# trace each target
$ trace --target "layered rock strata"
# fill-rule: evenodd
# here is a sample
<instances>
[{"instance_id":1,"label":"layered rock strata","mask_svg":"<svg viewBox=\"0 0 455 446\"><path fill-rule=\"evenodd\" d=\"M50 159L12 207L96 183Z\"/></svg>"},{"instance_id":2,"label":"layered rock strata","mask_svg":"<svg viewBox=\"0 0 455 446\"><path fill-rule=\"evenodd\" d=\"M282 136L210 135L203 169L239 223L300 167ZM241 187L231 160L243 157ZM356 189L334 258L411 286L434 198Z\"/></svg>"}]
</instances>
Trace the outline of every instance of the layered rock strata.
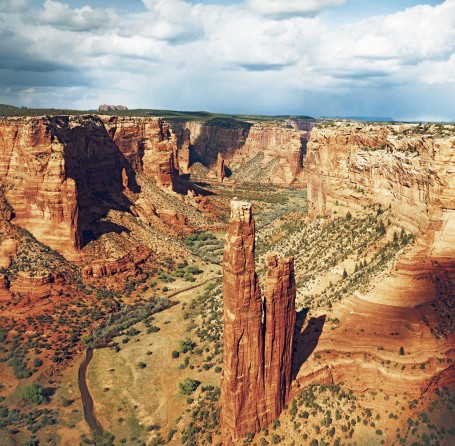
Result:
<instances>
[{"instance_id":1,"label":"layered rock strata","mask_svg":"<svg viewBox=\"0 0 455 446\"><path fill-rule=\"evenodd\" d=\"M103 227L96 223L112 209L130 211L132 204L124 194L125 190L138 193L139 188L136 182L136 173L142 171L155 180L158 185L172 188L174 179L177 174L174 164L176 145L168 126L160 118L127 118L123 119L91 116L71 117L16 118L0 120L0 182L6 186L6 197L13 208L14 223L30 231L38 239L71 259L90 240L99 236L99 231L121 230L114 227Z\"/></svg>"},{"instance_id":2,"label":"layered rock strata","mask_svg":"<svg viewBox=\"0 0 455 446\"><path fill-rule=\"evenodd\" d=\"M379 389L389 396L403 391L418 398L436 383L455 382L454 369L451 364L455 342L454 308L455 278L455 129L453 125L376 125L345 122L314 129L309 143L305 169L308 182L309 211L311 215L335 213L345 215L348 210L354 212L373 203L382 203L382 209L391 207L386 232L399 231L400 226L415 234L415 243L407 248L387 274L378 277L371 287L347 296L331 308L331 319L338 321L329 328L313 319L314 326L318 328L317 337L311 329L304 329L301 344L306 347L313 342L314 354L303 363L296 380L305 386L312 382L343 381L353 390ZM422 364L417 373L408 370L416 364ZM396 362L393 369L386 364ZM404 347L405 355L399 353Z\"/></svg>"},{"instance_id":3,"label":"layered rock strata","mask_svg":"<svg viewBox=\"0 0 455 446\"><path fill-rule=\"evenodd\" d=\"M289 392L291 377L291 368L292 346L295 318L295 284L293 259L279 260L273 255L269 260L265 306L262 301L258 279L255 269L254 249L255 245L255 227L250 203L235 200L231 201L231 218L226 240L223 261L224 329L224 369L222 381L222 393L221 422L223 443L227 445L251 432L255 432L267 426L281 412Z\"/></svg>"},{"instance_id":4,"label":"layered rock strata","mask_svg":"<svg viewBox=\"0 0 455 446\"><path fill-rule=\"evenodd\" d=\"M238 169L254 159L260 170L254 175L249 179L259 182L291 184L301 177L309 132L313 126L312 122L295 120L260 122L256 123L233 120L213 120L203 122L189 122L173 125L173 130L176 134L179 153L179 167L185 173L191 171L190 167L191 163L199 162L210 168L215 168L218 175L218 154L222 156L228 166L234 170Z\"/></svg>"},{"instance_id":5,"label":"layered rock strata","mask_svg":"<svg viewBox=\"0 0 455 446\"><path fill-rule=\"evenodd\" d=\"M373 125L344 123L334 127L317 127L312 131L305 164L310 214L314 215L329 212L338 204L352 209L368 203L372 200L392 207L392 212L408 229L414 232L428 228L438 232L437 238L448 237L446 245L438 248L442 251L450 250L455 242L455 166L455 134L453 126L383 125Z\"/></svg>"},{"instance_id":6,"label":"layered rock strata","mask_svg":"<svg viewBox=\"0 0 455 446\"><path fill-rule=\"evenodd\" d=\"M277 418L283 409L288 399L291 385L292 349L294 329L296 318L295 302L296 292L294 269L294 258L280 259L273 255L268 258L268 270L266 282L265 303L265 372L266 406L273 418Z\"/></svg>"}]
</instances>

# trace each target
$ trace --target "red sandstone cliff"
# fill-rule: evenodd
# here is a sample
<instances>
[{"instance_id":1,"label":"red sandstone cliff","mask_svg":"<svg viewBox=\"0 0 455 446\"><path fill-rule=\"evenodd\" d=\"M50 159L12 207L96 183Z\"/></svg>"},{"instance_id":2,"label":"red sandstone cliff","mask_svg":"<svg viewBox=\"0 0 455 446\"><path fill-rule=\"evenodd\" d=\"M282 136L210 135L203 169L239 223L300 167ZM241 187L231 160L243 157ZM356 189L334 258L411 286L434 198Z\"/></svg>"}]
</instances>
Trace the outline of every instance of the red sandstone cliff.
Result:
<instances>
[{"instance_id":1,"label":"red sandstone cliff","mask_svg":"<svg viewBox=\"0 0 455 446\"><path fill-rule=\"evenodd\" d=\"M226 163L234 172L249 162L255 159L256 169L243 174L239 181L248 181L289 184L299 179L302 171L308 136L313 124L309 122L296 120L259 122L253 123L234 120L218 120L214 119L206 122L189 122L178 125L174 125L173 129L176 134L179 148L180 167L183 172L190 171L190 163L199 162L208 167L216 167L218 154L222 155ZM184 156L180 156L181 149Z\"/></svg>"},{"instance_id":2,"label":"red sandstone cliff","mask_svg":"<svg viewBox=\"0 0 455 446\"><path fill-rule=\"evenodd\" d=\"M290 391L292 347L295 318L295 287L293 259L279 260L273 255L269 260L269 268L265 301L265 318L258 280L255 270L254 248L255 244L255 232L250 203L234 200L231 203L231 218L225 244L223 263L224 327L224 368L221 389L221 423L223 443L227 445L251 432L256 432L266 427L282 410Z\"/></svg>"},{"instance_id":3,"label":"red sandstone cliff","mask_svg":"<svg viewBox=\"0 0 455 446\"><path fill-rule=\"evenodd\" d=\"M174 179L178 172L178 163L176 137L171 131L168 124L160 118L142 118L134 117L130 118L113 116L114 117L101 117L110 136L132 167L137 172L143 172L155 179L158 185L172 188Z\"/></svg>"},{"instance_id":4,"label":"red sandstone cliff","mask_svg":"<svg viewBox=\"0 0 455 446\"><path fill-rule=\"evenodd\" d=\"M176 170L174 166L176 143L167 125L160 118L102 118L93 116L63 117L13 118L0 120L0 182L6 186L6 197L14 210L14 223L30 231L37 239L70 258L75 258L79 250L98 233L97 221L113 209L129 211L131 204L124 194L125 189L135 192L140 191L136 181L136 172L143 172L156 181L158 185L172 188Z\"/></svg>"},{"instance_id":5,"label":"red sandstone cliff","mask_svg":"<svg viewBox=\"0 0 455 446\"><path fill-rule=\"evenodd\" d=\"M315 128L311 134L305 166L307 181L310 214L319 214L335 209L337 204L353 209L373 201L379 202L386 206L391 206L392 212L402 224L414 232L429 228L433 233L433 240L437 245L438 256L452 251L455 241L455 136L448 127L434 125L425 127L414 125L370 125L354 123L346 123L335 127Z\"/></svg>"},{"instance_id":6,"label":"red sandstone cliff","mask_svg":"<svg viewBox=\"0 0 455 446\"><path fill-rule=\"evenodd\" d=\"M229 444L231 439L237 439L249 432L255 432L269 423L265 407L264 378L264 343L262 317L262 302L258 280L255 270L254 245L255 228L250 203L233 201L231 207L231 220L226 238L223 263L224 327L224 368L222 382L222 399L221 422L225 437L225 444Z\"/></svg>"},{"instance_id":7,"label":"red sandstone cliff","mask_svg":"<svg viewBox=\"0 0 455 446\"><path fill-rule=\"evenodd\" d=\"M417 397L439 380L448 381L455 379L453 367L438 358L452 358L455 341L455 332L453 298L455 287L455 138L453 126L437 125L375 125L345 122L328 127L317 127L311 132L305 169L308 183L309 214L334 213L345 215L348 210L354 212L374 202L381 203L383 209L390 206L390 226L393 231L402 226L416 235L415 244L409 246L389 271L363 292L358 291L332 306L331 316L340 322L332 331L324 327L313 356L302 365L297 379L303 386L313 381L320 382L325 366L329 364L330 378L336 382L343 381L355 390L376 389L380 387L385 394L392 395L403 391ZM393 372L379 365L392 360L405 362ZM416 373L399 372L411 364L427 364ZM406 346L406 356L401 357L398 353L400 346ZM376 364L366 359L366 355L379 358ZM348 363L342 356L348 353L351 359ZM358 341L360 326L362 342Z\"/></svg>"}]
</instances>

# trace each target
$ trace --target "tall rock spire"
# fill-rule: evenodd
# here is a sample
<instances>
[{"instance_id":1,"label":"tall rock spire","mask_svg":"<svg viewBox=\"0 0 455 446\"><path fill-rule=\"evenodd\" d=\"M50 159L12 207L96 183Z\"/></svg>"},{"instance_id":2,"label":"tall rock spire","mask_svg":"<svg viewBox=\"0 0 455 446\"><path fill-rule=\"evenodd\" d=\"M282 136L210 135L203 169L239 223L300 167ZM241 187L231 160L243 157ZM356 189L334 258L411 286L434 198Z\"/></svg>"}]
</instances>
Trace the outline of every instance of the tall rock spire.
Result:
<instances>
[{"instance_id":1,"label":"tall rock spire","mask_svg":"<svg viewBox=\"0 0 455 446\"><path fill-rule=\"evenodd\" d=\"M264 384L264 342L262 318L262 302L258 280L255 270L254 250L255 246L255 227L250 203L235 200L231 201L231 215L229 228L226 236L223 263L224 327L224 369L222 383L222 399L221 421L224 437L224 444L230 444L231 439L240 438L249 432L256 432L266 423Z\"/></svg>"},{"instance_id":2,"label":"tall rock spire","mask_svg":"<svg viewBox=\"0 0 455 446\"><path fill-rule=\"evenodd\" d=\"M284 259L277 259L277 255L273 255L268 258L268 268L265 297L265 375L266 405L268 412L272 419L277 418L283 409L289 396L291 380L293 335L296 318L295 304L296 292L294 269L294 258Z\"/></svg>"},{"instance_id":3,"label":"tall rock spire","mask_svg":"<svg viewBox=\"0 0 455 446\"><path fill-rule=\"evenodd\" d=\"M256 432L265 427L274 419L278 417L288 397L291 380L292 343L295 319L295 286L293 257L287 260L277 260L276 256L270 257L265 306L265 312L255 268L254 250L255 246L255 227L250 203L234 199L231 203L231 215L229 228L226 237L223 261L224 330L224 368L221 387L221 426L223 438L223 445L227 445L251 432Z\"/></svg>"}]
</instances>

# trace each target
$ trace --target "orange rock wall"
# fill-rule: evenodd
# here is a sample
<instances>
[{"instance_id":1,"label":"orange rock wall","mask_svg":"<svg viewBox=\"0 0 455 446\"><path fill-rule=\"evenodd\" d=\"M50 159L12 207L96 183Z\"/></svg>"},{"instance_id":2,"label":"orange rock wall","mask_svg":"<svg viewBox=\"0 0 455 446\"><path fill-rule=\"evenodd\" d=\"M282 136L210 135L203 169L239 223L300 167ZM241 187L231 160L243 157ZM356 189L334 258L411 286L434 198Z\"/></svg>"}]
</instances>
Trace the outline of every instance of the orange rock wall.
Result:
<instances>
[{"instance_id":1,"label":"orange rock wall","mask_svg":"<svg viewBox=\"0 0 455 446\"><path fill-rule=\"evenodd\" d=\"M435 125L425 129L416 125L384 125L348 124L344 123L337 127L315 128L311 133L305 165L310 214L315 215L335 210L337 203L347 209L353 209L374 200L392 208L392 212L400 223L414 232L430 229L431 239L428 243L433 244L438 255L448 255L455 244L455 138L454 133L443 134Z\"/></svg>"},{"instance_id":2,"label":"orange rock wall","mask_svg":"<svg viewBox=\"0 0 455 446\"><path fill-rule=\"evenodd\" d=\"M0 120L0 182L6 186L6 196L14 211L14 223L30 231L37 239L70 258L77 258L77 252L90 237L98 218L107 214L110 208L128 210L130 205L123 193L125 187L137 193L139 189L135 180L136 172L143 171L155 180L160 186L171 187L176 170L174 166L176 143L167 125L159 118L101 118L94 116L62 117L14 118Z\"/></svg>"},{"instance_id":3,"label":"orange rock wall","mask_svg":"<svg viewBox=\"0 0 455 446\"><path fill-rule=\"evenodd\" d=\"M275 159L279 161L280 175L272 178L264 178L263 182L282 183L289 184L296 180L301 172L302 172L307 140L313 124L308 122L290 120L281 122L277 121L252 123L244 122L237 122L229 124L205 122L188 122L173 128L177 136L179 148L183 148L184 159L180 158L180 168L185 164L188 171L191 163L198 161L208 167L215 167L217 163L217 155L221 154L229 167L235 168L244 164L259 154L264 158L260 161L264 165ZM187 154L189 149L189 159Z\"/></svg>"}]
</instances>

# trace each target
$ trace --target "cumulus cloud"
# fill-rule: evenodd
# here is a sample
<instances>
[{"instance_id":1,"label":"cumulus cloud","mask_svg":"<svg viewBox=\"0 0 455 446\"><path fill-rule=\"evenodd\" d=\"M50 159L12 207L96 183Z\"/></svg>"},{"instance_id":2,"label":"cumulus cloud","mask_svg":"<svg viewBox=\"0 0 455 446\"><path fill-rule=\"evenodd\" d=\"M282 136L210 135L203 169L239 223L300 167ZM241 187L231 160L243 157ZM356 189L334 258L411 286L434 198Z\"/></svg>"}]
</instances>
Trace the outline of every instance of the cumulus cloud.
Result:
<instances>
[{"instance_id":1,"label":"cumulus cloud","mask_svg":"<svg viewBox=\"0 0 455 446\"><path fill-rule=\"evenodd\" d=\"M138 14L134 16L134 20L137 20L139 27L132 28L136 33L160 40L168 41L172 43L182 43L202 38L204 33L204 28L199 16L200 7L181 0L142 0L148 12L144 14Z\"/></svg>"},{"instance_id":2,"label":"cumulus cloud","mask_svg":"<svg viewBox=\"0 0 455 446\"><path fill-rule=\"evenodd\" d=\"M247 0L246 3L253 11L278 19L283 19L298 16L311 16L325 9L343 4L346 0Z\"/></svg>"},{"instance_id":3,"label":"cumulus cloud","mask_svg":"<svg viewBox=\"0 0 455 446\"><path fill-rule=\"evenodd\" d=\"M455 86L455 0L448 0L437 6L419 5L397 13L339 24L315 12L339 4L341 0L297 1L250 0L229 5L192 3L182 0L143 0L145 10L121 15L110 9L96 9L87 5L75 9L58 0L46 0L40 9L20 12L0 10L0 59L3 63L0 73L0 102L15 96L17 104L95 108L101 102L124 103L130 107L178 108L241 112L372 115L376 114L409 117L413 112L423 114L426 106L449 110L449 101L428 96L436 94L446 99ZM53 94L49 94L52 85L58 86ZM56 104L43 103L48 97Z\"/></svg>"},{"instance_id":4,"label":"cumulus cloud","mask_svg":"<svg viewBox=\"0 0 455 446\"><path fill-rule=\"evenodd\" d=\"M16 12L25 10L27 6L27 0L3 0L0 4L0 12Z\"/></svg>"},{"instance_id":5,"label":"cumulus cloud","mask_svg":"<svg viewBox=\"0 0 455 446\"><path fill-rule=\"evenodd\" d=\"M67 4L52 0L46 0L44 3L44 9L37 14L36 19L41 24L50 25L56 28L75 31L92 31L109 27L117 21L117 13L112 9L96 9L86 5L80 8L73 9Z\"/></svg>"}]
</instances>

